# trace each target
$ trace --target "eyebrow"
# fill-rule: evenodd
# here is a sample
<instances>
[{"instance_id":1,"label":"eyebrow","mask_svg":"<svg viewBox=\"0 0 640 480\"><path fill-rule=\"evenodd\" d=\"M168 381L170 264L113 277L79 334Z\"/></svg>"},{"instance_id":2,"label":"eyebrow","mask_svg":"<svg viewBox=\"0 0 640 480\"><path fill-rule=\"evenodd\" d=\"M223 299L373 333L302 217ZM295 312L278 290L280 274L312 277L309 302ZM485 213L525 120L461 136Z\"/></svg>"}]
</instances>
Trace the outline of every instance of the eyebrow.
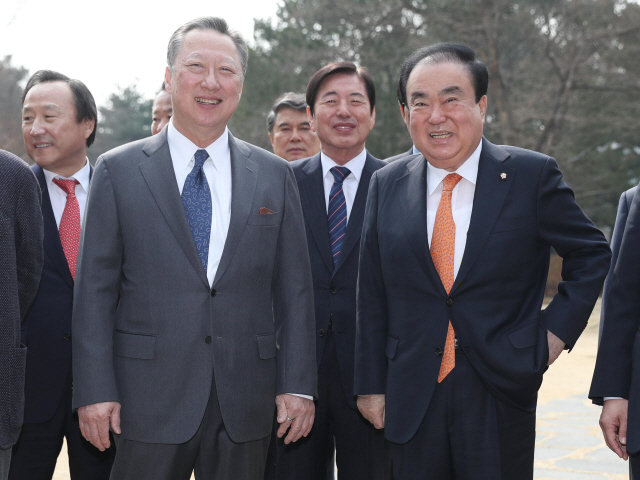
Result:
<instances>
[{"instance_id":1,"label":"eyebrow","mask_svg":"<svg viewBox=\"0 0 640 480\"><path fill-rule=\"evenodd\" d=\"M58 107L59 106L52 104L48 104L50 105L45 105L43 108L46 110L52 110L59 113L63 110ZM29 112L33 110L34 110L34 108L27 105L23 107L22 111L25 112Z\"/></svg>"},{"instance_id":2,"label":"eyebrow","mask_svg":"<svg viewBox=\"0 0 640 480\"><path fill-rule=\"evenodd\" d=\"M441 90L438 94L438 96L441 96L453 93L461 93L462 89L458 86L454 85L454 86L447 87ZM411 94L411 101L415 101L417 99L424 98L428 98L429 95L421 91L416 91Z\"/></svg>"},{"instance_id":3,"label":"eyebrow","mask_svg":"<svg viewBox=\"0 0 640 480\"><path fill-rule=\"evenodd\" d=\"M331 95L337 95L339 94L335 91L330 91L323 94L321 98L324 98ZM359 92L354 92L349 94L350 97L355 96L363 98L365 98L365 95Z\"/></svg>"}]
</instances>

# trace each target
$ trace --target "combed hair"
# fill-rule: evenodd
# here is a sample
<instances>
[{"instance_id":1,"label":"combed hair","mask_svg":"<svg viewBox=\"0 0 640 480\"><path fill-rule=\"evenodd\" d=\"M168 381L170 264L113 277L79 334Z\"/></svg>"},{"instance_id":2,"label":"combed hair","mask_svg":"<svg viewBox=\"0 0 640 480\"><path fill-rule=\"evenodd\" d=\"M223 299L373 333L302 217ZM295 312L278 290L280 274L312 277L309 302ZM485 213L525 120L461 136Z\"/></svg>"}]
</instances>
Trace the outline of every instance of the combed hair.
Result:
<instances>
[{"instance_id":1,"label":"combed hair","mask_svg":"<svg viewBox=\"0 0 640 480\"><path fill-rule=\"evenodd\" d=\"M167 53L167 63L172 72L175 60L181 48L185 35L189 32L196 29L207 30L212 30L224 35L229 36L234 42L238 51L242 67L243 77L246 75L249 54L247 44L239 33L233 30L230 30L227 23L224 19L216 17L201 17L190 21L178 28L172 35L169 41Z\"/></svg>"},{"instance_id":2,"label":"combed hair","mask_svg":"<svg viewBox=\"0 0 640 480\"><path fill-rule=\"evenodd\" d=\"M411 54L404 62L402 66L397 88L398 101L403 108L407 105L406 90L408 80L412 71L418 64L427 59L435 63L454 62L462 65L468 70L474 90L476 103L487 93L488 87L489 77L487 68L485 64L477 58L476 53L470 48L462 44L450 43L439 43L433 45L422 47Z\"/></svg>"},{"instance_id":3,"label":"combed hair","mask_svg":"<svg viewBox=\"0 0 640 480\"><path fill-rule=\"evenodd\" d=\"M267 117L267 131L272 134L277 114L282 108L290 108L294 110L306 113L307 106L304 93L287 92L278 98L273 105L272 108Z\"/></svg>"},{"instance_id":4,"label":"combed hair","mask_svg":"<svg viewBox=\"0 0 640 480\"><path fill-rule=\"evenodd\" d=\"M42 83L56 82L60 81L69 85L73 95L77 112L77 123L87 120L92 120L95 122L93 131L86 141L86 146L90 147L95 140L98 123L97 118L97 107L93 96L84 83L79 80L72 79L61 73L49 70L39 70L32 75L28 81L22 95L22 103L23 105L28 92L35 86Z\"/></svg>"},{"instance_id":5,"label":"combed hair","mask_svg":"<svg viewBox=\"0 0 640 480\"><path fill-rule=\"evenodd\" d=\"M370 104L371 114L375 108L376 94L373 79L365 67L358 67L352 62L337 62L326 65L316 72L311 78L308 84L306 94L306 99L310 109L311 114L314 115L314 106L318 93L323 82L330 76L338 74L352 74L357 76L363 80Z\"/></svg>"}]
</instances>

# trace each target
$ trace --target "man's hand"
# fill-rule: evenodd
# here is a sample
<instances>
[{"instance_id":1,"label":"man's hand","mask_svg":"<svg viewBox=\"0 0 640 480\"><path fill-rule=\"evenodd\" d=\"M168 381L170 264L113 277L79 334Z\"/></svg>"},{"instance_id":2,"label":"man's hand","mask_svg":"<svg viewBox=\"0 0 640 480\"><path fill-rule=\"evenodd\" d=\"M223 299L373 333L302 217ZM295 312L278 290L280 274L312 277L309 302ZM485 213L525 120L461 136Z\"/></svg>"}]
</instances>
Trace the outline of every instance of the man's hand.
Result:
<instances>
[{"instance_id":1,"label":"man's hand","mask_svg":"<svg viewBox=\"0 0 640 480\"><path fill-rule=\"evenodd\" d=\"M357 397L357 406L362 415L370 422L373 424L376 429L380 429L384 428L385 422L385 394L376 394L374 395L362 395Z\"/></svg>"},{"instance_id":2,"label":"man's hand","mask_svg":"<svg viewBox=\"0 0 640 480\"><path fill-rule=\"evenodd\" d=\"M277 421L281 424L277 432L278 438L282 438L290 427L289 432L285 438L284 443L288 444L308 435L312 428L315 416L315 406L312 400L289 394L281 394L276 397L277 415Z\"/></svg>"},{"instance_id":3,"label":"man's hand","mask_svg":"<svg viewBox=\"0 0 640 480\"><path fill-rule=\"evenodd\" d=\"M549 359L547 365L552 365L565 348L565 344L563 341L550 331L547 331L548 344L549 350Z\"/></svg>"},{"instance_id":4,"label":"man's hand","mask_svg":"<svg viewBox=\"0 0 640 480\"><path fill-rule=\"evenodd\" d=\"M605 401L599 421L607 446L621 458L627 461L628 455L626 448L628 400L624 399L611 399Z\"/></svg>"},{"instance_id":5,"label":"man's hand","mask_svg":"<svg viewBox=\"0 0 640 480\"><path fill-rule=\"evenodd\" d=\"M104 402L80 407L78 410L79 422L82 435L88 441L101 451L104 451L110 447L109 432L109 425L116 434L121 434L120 423L120 413L121 405L117 402Z\"/></svg>"}]
</instances>

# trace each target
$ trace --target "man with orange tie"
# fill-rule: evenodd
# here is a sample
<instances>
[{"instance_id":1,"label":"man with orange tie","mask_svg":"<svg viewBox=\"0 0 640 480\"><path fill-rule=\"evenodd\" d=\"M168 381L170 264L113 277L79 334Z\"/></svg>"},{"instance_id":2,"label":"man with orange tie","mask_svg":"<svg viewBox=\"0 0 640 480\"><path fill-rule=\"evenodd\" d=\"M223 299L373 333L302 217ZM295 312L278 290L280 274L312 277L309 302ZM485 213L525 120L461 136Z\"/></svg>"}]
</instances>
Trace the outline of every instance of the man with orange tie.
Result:
<instances>
[{"instance_id":1,"label":"man with orange tie","mask_svg":"<svg viewBox=\"0 0 640 480\"><path fill-rule=\"evenodd\" d=\"M71 480L107 480L109 476L116 449L100 452L81 436L77 414L72 412L71 325L74 285L80 235L92 168L86 156L86 150L95 140L97 111L93 96L83 83L56 72L43 70L35 73L29 80L23 93L22 124L24 142L27 153L36 164L32 167L42 192L42 214L44 222L44 267L38 292L22 324L22 341L28 348L26 371L24 422L22 432L13 450L9 480L51 480L65 437L67 442Z\"/></svg>"},{"instance_id":2,"label":"man with orange tie","mask_svg":"<svg viewBox=\"0 0 640 480\"><path fill-rule=\"evenodd\" d=\"M462 45L445 43L420 48L403 63L397 91L414 143L421 153L397 161L373 174L365 212L359 268L354 390L360 411L390 440L395 479L532 480L537 392L545 370L565 348L572 348L584 328L602 286L611 255L605 238L578 206L554 159L542 154L508 146L496 146L483 138L488 72L472 50ZM558 293L545 310L541 309L552 246L563 259L563 277Z\"/></svg>"}]
</instances>

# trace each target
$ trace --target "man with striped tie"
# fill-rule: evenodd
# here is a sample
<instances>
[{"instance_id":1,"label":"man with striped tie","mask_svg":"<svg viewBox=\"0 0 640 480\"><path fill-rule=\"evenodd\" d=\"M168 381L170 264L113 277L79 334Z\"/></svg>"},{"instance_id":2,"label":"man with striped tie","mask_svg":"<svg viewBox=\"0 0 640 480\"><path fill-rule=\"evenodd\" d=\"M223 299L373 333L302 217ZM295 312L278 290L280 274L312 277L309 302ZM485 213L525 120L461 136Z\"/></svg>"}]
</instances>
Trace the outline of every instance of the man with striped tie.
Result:
<instances>
[{"instance_id":1,"label":"man with striped tie","mask_svg":"<svg viewBox=\"0 0 640 480\"><path fill-rule=\"evenodd\" d=\"M312 128L320 138L321 152L315 155L292 163L301 198L313 275L316 325L316 345L318 372L318 399L314 427L309 436L294 445L285 445L278 439L275 469L269 478L280 480L295 480L299 479L324 480L334 478L334 449L339 478L351 480L389 479L389 465L383 437L358 412L353 394L353 360L355 341L355 305L360 236L370 177L385 163L370 155L365 148L365 142L375 123L375 89L372 78L366 70L348 61L325 65L311 77L306 91L308 116Z\"/></svg>"},{"instance_id":2,"label":"man with striped tie","mask_svg":"<svg viewBox=\"0 0 640 480\"><path fill-rule=\"evenodd\" d=\"M445 43L420 48L403 63L397 92L414 142L421 153L397 161L373 175L365 214L359 269L355 371L355 390L362 413L390 439L395 479L532 480L533 474L536 399L544 372L566 346L571 349L585 327L607 273L611 254L605 238L578 206L554 159L542 154L508 146L496 146L482 137L487 101L488 71L472 50L462 45ZM552 246L564 260L559 292L545 310L541 309Z\"/></svg>"}]
</instances>

